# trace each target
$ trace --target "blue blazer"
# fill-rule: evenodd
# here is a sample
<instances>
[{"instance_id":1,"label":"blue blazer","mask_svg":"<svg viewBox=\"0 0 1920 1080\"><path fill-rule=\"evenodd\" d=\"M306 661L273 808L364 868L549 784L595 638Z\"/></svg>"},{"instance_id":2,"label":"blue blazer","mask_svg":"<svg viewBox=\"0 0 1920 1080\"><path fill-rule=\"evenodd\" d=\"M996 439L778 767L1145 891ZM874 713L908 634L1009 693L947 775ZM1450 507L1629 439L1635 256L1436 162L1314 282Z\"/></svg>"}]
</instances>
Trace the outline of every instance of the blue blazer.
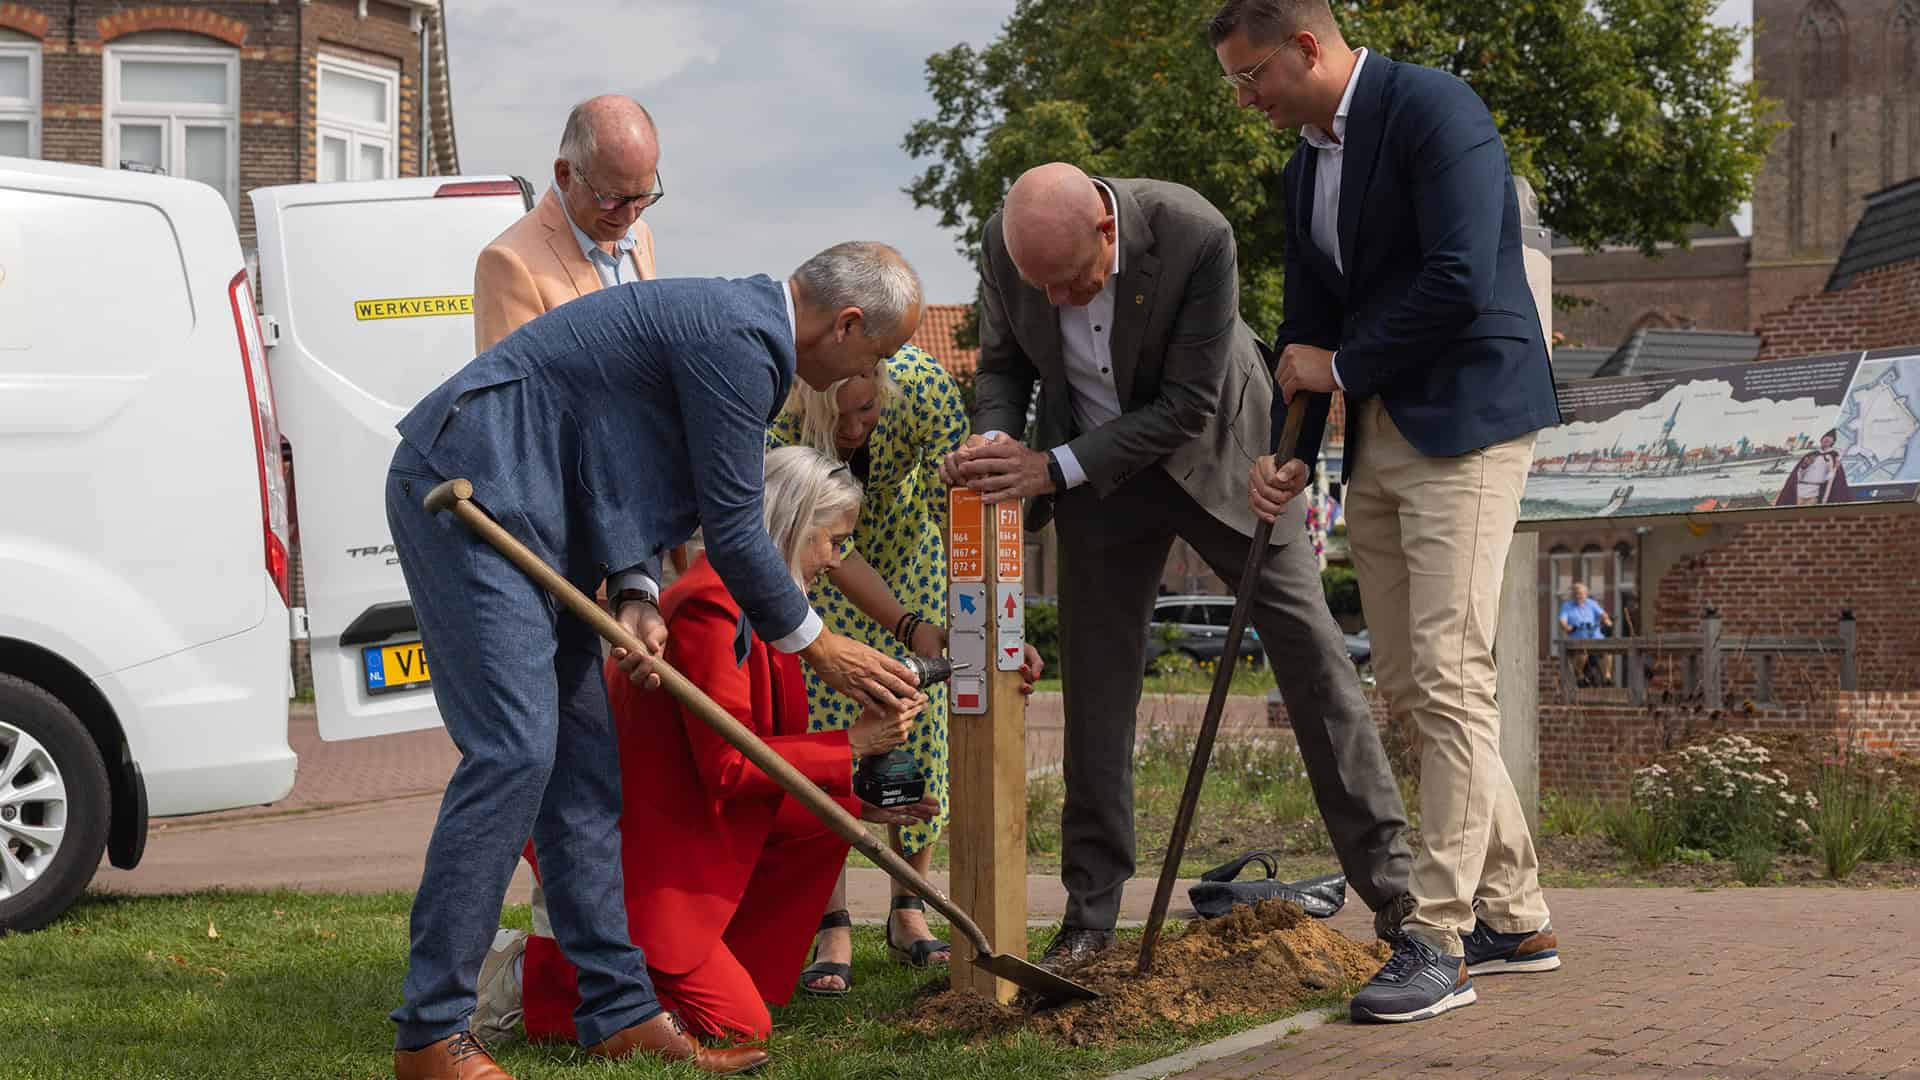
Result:
<instances>
[{"instance_id":1,"label":"blue blazer","mask_svg":"<svg viewBox=\"0 0 1920 1080\"><path fill-rule=\"evenodd\" d=\"M707 556L764 640L776 641L802 626L811 608L765 529L762 507L765 431L793 386L796 358L783 283L758 275L744 280L674 279L641 281L599 290L545 312L482 353L420 402L397 425L402 437L443 477L466 477L475 485L475 500L536 553L589 592L613 572L644 566L658 579L660 556L702 526Z\"/></svg>"},{"instance_id":2,"label":"blue blazer","mask_svg":"<svg viewBox=\"0 0 1920 1080\"><path fill-rule=\"evenodd\" d=\"M1344 275L1312 239L1310 224L1318 153L1303 140L1282 174L1288 203L1284 321L1276 337L1276 354L1295 342L1332 350L1349 400L1377 395L1406 440L1428 456L1455 456L1556 424L1559 414L1546 344L1524 268L1516 192L1503 143L1486 106L1469 86L1452 75L1368 52L1348 114L1337 231ZM1360 449L1350 424L1345 470L1349 475ZM1286 407L1276 394L1276 419Z\"/></svg>"}]
</instances>

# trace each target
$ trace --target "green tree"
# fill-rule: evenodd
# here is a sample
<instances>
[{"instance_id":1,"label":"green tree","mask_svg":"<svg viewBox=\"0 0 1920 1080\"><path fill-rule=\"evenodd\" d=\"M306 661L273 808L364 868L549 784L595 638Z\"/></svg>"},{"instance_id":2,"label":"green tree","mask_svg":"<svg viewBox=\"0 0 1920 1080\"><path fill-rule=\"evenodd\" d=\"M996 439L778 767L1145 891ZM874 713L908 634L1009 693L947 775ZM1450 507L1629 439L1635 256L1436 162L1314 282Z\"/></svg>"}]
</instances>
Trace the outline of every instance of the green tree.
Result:
<instances>
[{"instance_id":1,"label":"green tree","mask_svg":"<svg viewBox=\"0 0 1920 1080\"><path fill-rule=\"evenodd\" d=\"M1763 119L1769 104L1733 73L1745 31L1708 22L1717 0L1347 0L1334 4L1348 40L1396 58L1442 68L1465 79L1491 107L1516 170L1539 192L1543 223L1581 244L1631 243L1650 253L1660 242L1684 243L1689 225L1722 220L1748 197L1775 128ZM1222 210L1237 231L1243 316L1263 336L1277 327L1282 309L1283 246L1281 173L1298 137L1273 131L1263 116L1234 105L1203 32L1219 0L1018 0L999 37L979 51L963 44L928 58L926 75L937 115L914 123L903 145L927 166L907 190L918 206L936 209L967 257L977 260L980 231L1019 172L1048 160L1066 160L1099 174L1167 179L1192 186Z\"/></svg>"}]
</instances>

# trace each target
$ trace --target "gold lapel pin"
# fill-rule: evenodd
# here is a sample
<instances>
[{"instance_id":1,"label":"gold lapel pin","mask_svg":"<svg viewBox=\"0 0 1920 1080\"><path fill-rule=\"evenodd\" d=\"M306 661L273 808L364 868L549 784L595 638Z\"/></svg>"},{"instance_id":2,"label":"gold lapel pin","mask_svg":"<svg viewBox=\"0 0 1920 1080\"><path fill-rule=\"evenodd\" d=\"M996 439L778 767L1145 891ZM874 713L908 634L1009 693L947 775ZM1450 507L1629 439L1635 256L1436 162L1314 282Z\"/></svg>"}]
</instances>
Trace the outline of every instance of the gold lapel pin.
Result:
<instances>
[{"instance_id":1,"label":"gold lapel pin","mask_svg":"<svg viewBox=\"0 0 1920 1080\"><path fill-rule=\"evenodd\" d=\"M1144 304L1144 294L1136 294L1135 302L1137 306Z\"/></svg>"}]
</instances>

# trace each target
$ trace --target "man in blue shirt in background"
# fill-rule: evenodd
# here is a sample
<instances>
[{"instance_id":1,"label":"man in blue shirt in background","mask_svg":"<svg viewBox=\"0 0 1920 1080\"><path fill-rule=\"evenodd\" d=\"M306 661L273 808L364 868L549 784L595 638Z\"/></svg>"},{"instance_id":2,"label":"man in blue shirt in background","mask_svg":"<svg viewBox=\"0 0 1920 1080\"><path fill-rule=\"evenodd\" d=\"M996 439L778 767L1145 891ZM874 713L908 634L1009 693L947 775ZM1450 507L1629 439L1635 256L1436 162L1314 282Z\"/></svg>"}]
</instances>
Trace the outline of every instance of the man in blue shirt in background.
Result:
<instances>
[{"instance_id":1,"label":"man in blue shirt in background","mask_svg":"<svg viewBox=\"0 0 1920 1080\"><path fill-rule=\"evenodd\" d=\"M1568 640L1589 640L1602 638L1612 627L1612 620L1602 605L1590 597L1584 583L1576 582L1572 587L1572 598L1561 605L1558 619L1562 632ZM1612 677L1610 657L1600 657L1601 680L1610 682ZM1589 654L1582 652L1576 657L1575 670L1584 677Z\"/></svg>"}]
</instances>

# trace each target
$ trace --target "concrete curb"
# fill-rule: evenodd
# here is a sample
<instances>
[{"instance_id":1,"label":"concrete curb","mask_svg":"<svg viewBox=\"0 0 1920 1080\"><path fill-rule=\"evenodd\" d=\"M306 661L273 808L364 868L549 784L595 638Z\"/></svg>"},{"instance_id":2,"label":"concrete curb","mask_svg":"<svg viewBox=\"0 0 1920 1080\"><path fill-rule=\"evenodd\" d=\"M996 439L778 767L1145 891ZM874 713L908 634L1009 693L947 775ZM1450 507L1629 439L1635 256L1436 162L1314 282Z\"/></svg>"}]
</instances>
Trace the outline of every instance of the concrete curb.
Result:
<instances>
[{"instance_id":1,"label":"concrete curb","mask_svg":"<svg viewBox=\"0 0 1920 1080\"><path fill-rule=\"evenodd\" d=\"M1327 1024L1327 1007L1296 1014L1215 1042L1205 1044L1110 1075L1104 1080L1155 1080L1185 1072L1205 1063L1259 1048Z\"/></svg>"}]
</instances>

